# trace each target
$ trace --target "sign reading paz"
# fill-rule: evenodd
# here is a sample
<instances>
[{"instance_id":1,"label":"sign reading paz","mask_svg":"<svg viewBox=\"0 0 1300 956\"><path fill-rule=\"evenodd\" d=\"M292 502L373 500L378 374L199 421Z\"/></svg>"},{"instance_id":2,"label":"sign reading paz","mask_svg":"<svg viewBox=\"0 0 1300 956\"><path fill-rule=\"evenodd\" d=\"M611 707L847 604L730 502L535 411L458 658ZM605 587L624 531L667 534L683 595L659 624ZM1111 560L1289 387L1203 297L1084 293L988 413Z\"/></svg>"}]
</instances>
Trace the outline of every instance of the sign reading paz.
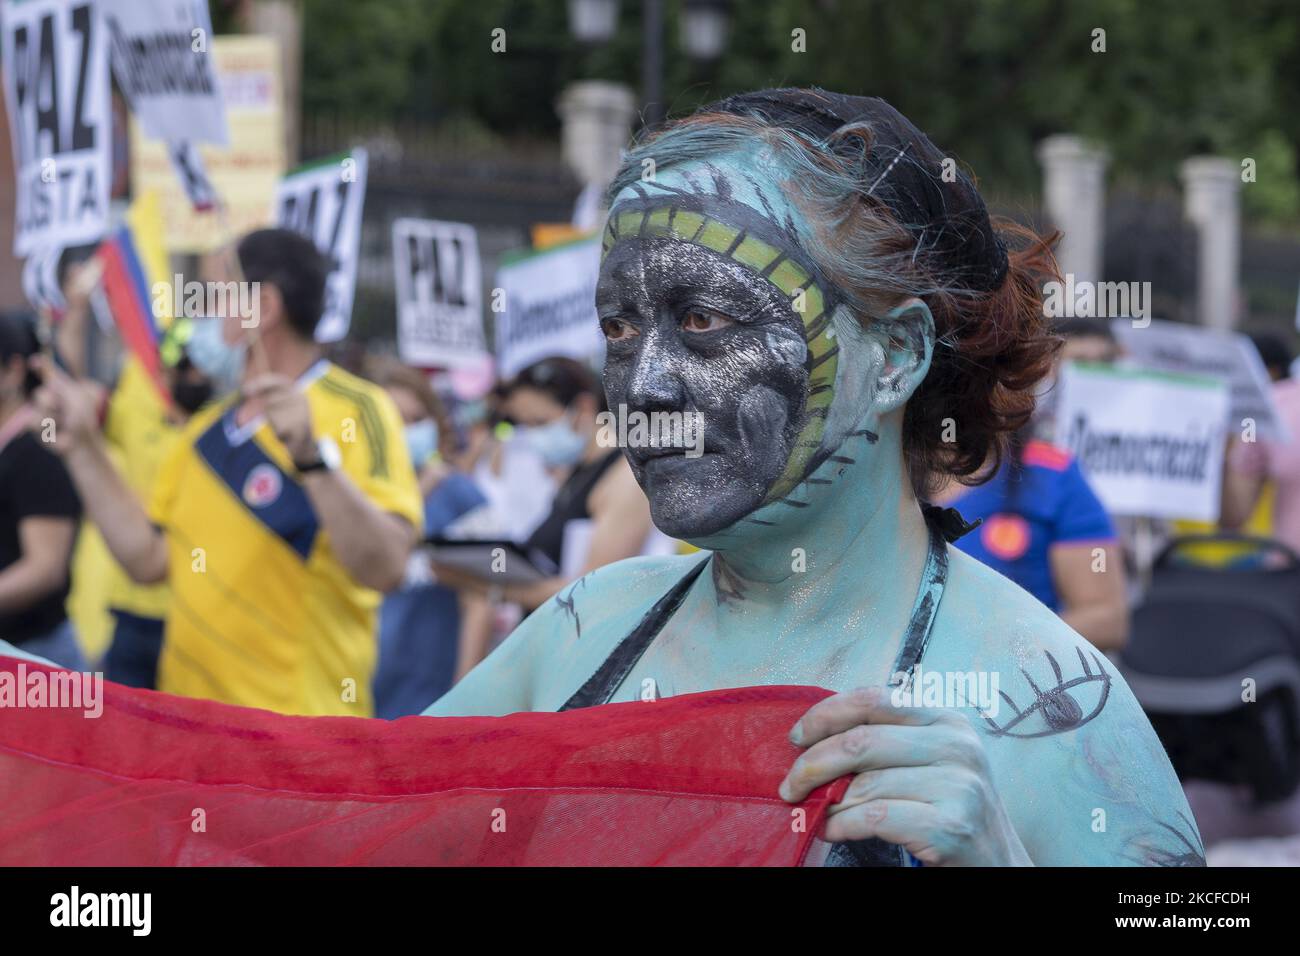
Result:
<instances>
[{"instance_id":1,"label":"sign reading paz","mask_svg":"<svg viewBox=\"0 0 1300 956\"><path fill-rule=\"evenodd\" d=\"M1218 517L1229 391L1222 381L1181 375L1068 363L1062 367L1057 424L1058 441L1073 453L1100 499L1113 514L1212 521Z\"/></svg>"},{"instance_id":2,"label":"sign reading paz","mask_svg":"<svg viewBox=\"0 0 1300 956\"><path fill-rule=\"evenodd\" d=\"M95 241L107 231L111 165L110 146L109 73L106 37L98 4L63 0L6 0L0 14L0 60L3 64L6 103L11 125L16 176L15 256L25 256L40 246L73 245Z\"/></svg>"},{"instance_id":3,"label":"sign reading paz","mask_svg":"<svg viewBox=\"0 0 1300 956\"><path fill-rule=\"evenodd\" d=\"M481 312L481 272L476 232L472 226L458 223L402 218L393 223L393 258L395 271L399 354L406 363L423 367L464 365L480 362L485 352Z\"/></svg>"},{"instance_id":4,"label":"sign reading paz","mask_svg":"<svg viewBox=\"0 0 1300 956\"><path fill-rule=\"evenodd\" d=\"M337 341L347 335L355 290L367 165L367 152L359 148L346 155L333 157L287 174L281 182L276 196L275 217L277 224L311 238L328 260L330 271L327 279L325 307L315 336L319 342Z\"/></svg>"}]
</instances>

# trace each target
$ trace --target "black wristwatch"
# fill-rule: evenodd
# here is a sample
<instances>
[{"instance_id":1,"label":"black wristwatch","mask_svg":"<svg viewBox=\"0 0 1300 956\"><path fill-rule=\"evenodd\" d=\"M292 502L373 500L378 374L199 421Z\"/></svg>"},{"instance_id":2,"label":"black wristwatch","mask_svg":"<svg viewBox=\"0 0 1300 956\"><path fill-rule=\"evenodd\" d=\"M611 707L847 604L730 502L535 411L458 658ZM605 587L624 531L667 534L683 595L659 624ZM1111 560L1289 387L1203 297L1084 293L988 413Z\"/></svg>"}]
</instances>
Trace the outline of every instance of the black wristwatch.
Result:
<instances>
[{"instance_id":1,"label":"black wristwatch","mask_svg":"<svg viewBox=\"0 0 1300 956\"><path fill-rule=\"evenodd\" d=\"M315 444L317 453L315 459L305 463L294 462L295 468L300 475L318 471L332 471L337 469L341 462L341 456L337 444L328 435L317 439Z\"/></svg>"}]
</instances>

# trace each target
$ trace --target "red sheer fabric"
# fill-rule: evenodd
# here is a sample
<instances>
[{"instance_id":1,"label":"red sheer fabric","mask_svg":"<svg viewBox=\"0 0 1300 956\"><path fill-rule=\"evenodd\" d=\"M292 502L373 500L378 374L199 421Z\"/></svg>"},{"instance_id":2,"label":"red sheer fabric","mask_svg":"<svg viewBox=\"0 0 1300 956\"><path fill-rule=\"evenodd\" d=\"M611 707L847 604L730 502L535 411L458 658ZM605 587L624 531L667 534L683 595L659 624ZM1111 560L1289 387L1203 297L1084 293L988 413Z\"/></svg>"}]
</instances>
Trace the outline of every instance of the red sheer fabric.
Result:
<instances>
[{"instance_id":1,"label":"red sheer fabric","mask_svg":"<svg viewBox=\"0 0 1300 956\"><path fill-rule=\"evenodd\" d=\"M820 789L796 809L780 800L775 791L798 752L786 739L791 725L828 691L804 687L744 688L553 714L523 713L501 718L407 718L393 722L347 718L303 718L103 684L103 715L92 719L75 707L0 708L0 865L796 865L804 862L828 806L842 795L847 780ZM32 683L50 677L48 668L0 656L0 681Z\"/></svg>"}]
</instances>

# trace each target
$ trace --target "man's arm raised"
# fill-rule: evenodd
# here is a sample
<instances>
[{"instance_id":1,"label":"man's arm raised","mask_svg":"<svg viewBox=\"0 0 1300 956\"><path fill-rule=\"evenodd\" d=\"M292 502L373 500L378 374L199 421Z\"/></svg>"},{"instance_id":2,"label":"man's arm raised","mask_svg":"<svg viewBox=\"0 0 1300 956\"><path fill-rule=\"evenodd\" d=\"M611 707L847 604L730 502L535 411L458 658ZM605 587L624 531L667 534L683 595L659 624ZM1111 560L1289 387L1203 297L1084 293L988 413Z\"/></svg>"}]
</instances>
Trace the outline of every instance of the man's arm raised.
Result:
<instances>
[{"instance_id":1,"label":"man's arm raised","mask_svg":"<svg viewBox=\"0 0 1300 956\"><path fill-rule=\"evenodd\" d=\"M335 470L317 470L303 475L303 486L326 532L338 561L359 584L385 592L395 589L401 583L409 554L417 539L417 531L408 521L376 506L346 474ZM296 466L318 455L308 399L292 380L282 375L266 374L244 384L243 394L246 399L263 401L268 422Z\"/></svg>"},{"instance_id":2,"label":"man's arm raised","mask_svg":"<svg viewBox=\"0 0 1300 956\"><path fill-rule=\"evenodd\" d=\"M124 482L108 456L98 427L96 394L93 389L72 379L57 368L46 355L33 356L32 365L43 380L32 397L36 413L32 424L39 433L53 439L48 443L64 460L88 516L98 527L114 557L136 583L149 584L162 582L167 576L167 549L164 537L150 522L140 502ZM54 426L46 434L46 425Z\"/></svg>"}]
</instances>

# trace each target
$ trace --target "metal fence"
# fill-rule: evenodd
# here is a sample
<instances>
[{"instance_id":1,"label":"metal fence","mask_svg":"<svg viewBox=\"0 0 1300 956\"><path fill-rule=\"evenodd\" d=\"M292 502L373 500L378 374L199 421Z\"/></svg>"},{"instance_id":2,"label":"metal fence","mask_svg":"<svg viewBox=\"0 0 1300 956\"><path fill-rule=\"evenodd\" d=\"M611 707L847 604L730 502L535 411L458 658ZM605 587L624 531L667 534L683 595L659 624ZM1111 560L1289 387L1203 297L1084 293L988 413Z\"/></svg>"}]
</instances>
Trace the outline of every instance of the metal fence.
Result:
<instances>
[{"instance_id":1,"label":"metal fence","mask_svg":"<svg viewBox=\"0 0 1300 956\"><path fill-rule=\"evenodd\" d=\"M370 162L353 330L362 339L391 338L395 331L391 223L402 215L470 223L478 229L486 297L502 254L528 246L533 223L569 221L580 186L561 160L558 144L449 134L422 124L389 124L378 130L357 118L308 117L303 124L303 156L311 159L363 144L369 151ZM1181 197L1173 190L1139 192L1115 189L1109 197L1105 214L1104 276L1109 281L1150 281L1153 317L1195 322L1197 238L1194 228L1182 217ZM1295 320L1300 278L1300 237L1254 233L1246 222L1241 255L1242 331L1270 330L1300 346ZM996 206L993 211L1041 229L1044 225L1041 209L1032 202Z\"/></svg>"}]
</instances>

